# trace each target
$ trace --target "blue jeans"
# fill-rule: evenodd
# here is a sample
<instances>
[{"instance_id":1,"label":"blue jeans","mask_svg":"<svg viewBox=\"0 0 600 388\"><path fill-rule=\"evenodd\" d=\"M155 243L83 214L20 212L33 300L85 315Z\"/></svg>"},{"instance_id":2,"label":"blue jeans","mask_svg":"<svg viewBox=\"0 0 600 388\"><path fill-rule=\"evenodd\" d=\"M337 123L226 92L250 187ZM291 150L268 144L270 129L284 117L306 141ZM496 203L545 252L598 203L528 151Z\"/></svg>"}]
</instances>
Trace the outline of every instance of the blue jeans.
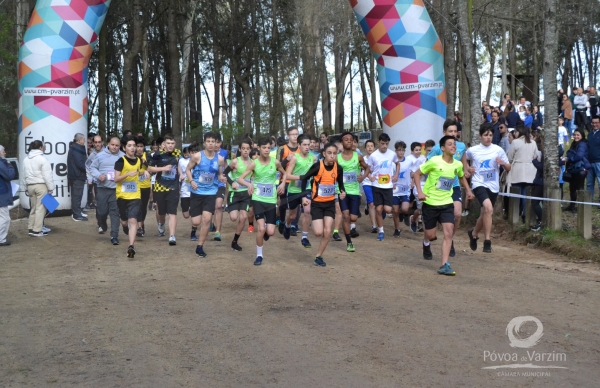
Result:
<instances>
[{"instance_id":1,"label":"blue jeans","mask_svg":"<svg viewBox=\"0 0 600 388\"><path fill-rule=\"evenodd\" d=\"M572 135L572 133L573 131L571 127L572 123L572 120L570 119L565 119L564 122L564 126L567 130L570 138Z\"/></svg>"},{"instance_id":2,"label":"blue jeans","mask_svg":"<svg viewBox=\"0 0 600 388\"><path fill-rule=\"evenodd\" d=\"M591 163L591 167L588 172L587 177L587 188L586 186L587 191L591 193L592 197L592 202L594 199L594 190L596 182L597 180L600 188L600 162L596 162L598 163Z\"/></svg>"},{"instance_id":3,"label":"blue jeans","mask_svg":"<svg viewBox=\"0 0 600 388\"><path fill-rule=\"evenodd\" d=\"M527 187L533 185L529 183L525 183L521 182L522 183L515 183L511 184L511 186L520 188L520 195L524 196L527 194L526 191ZM525 198L521 198L520 201L520 207L519 214L524 217L527 209L525 208L526 200Z\"/></svg>"}]
</instances>

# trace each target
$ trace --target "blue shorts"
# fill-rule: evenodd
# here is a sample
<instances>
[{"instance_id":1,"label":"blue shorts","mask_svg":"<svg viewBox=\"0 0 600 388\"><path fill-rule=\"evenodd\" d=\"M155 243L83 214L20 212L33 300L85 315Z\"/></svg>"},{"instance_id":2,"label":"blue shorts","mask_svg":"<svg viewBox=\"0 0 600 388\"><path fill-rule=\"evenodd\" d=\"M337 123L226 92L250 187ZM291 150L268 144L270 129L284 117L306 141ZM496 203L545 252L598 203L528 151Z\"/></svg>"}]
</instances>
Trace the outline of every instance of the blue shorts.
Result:
<instances>
[{"instance_id":1,"label":"blue shorts","mask_svg":"<svg viewBox=\"0 0 600 388\"><path fill-rule=\"evenodd\" d=\"M346 194L344 199L339 201L341 212L348 210L351 215L357 215L360 213L360 209L361 195L352 195Z\"/></svg>"},{"instance_id":2,"label":"blue shorts","mask_svg":"<svg viewBox=\"0 0 600 388\"><path fill-rule=\"evenodd\" d=\"M405 195L401 196L394 196L393 199L393 205L400 205L405 202L408 203L410 203L410 199L408 195Z\"/></svg>"},{"instance_id":3,"label":"blue shorts","mask_svg":"<svg viewBox=\"0 0 600 388\"><path fill-rule=\"evenodd\" d=\"M367 205L368 205L374 202L374 200L372 190L372 186L370 186L366 185L368 186L363 186L363 190L365 194Z\"/></svg>"},{"instance_id":4,"label":"blue shorts","mask_svg":"<svg viewBox=\"0 0 600 388\"><path fill-rule=\"evenodd\" d=\"M453 192L452 197L454 202L462 202L462 197L461 188L460 186L456 186L454 187L453 188Z\"/></svg>"}]
</instances>

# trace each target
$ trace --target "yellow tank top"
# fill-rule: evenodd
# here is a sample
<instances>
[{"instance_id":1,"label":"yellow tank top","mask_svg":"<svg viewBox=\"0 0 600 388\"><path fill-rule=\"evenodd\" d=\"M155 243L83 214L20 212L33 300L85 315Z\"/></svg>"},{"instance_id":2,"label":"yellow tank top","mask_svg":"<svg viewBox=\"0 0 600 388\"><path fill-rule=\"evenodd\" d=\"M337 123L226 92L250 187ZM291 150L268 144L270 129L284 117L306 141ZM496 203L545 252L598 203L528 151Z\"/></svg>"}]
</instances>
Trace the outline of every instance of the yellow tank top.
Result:
<instances>
[{"instance_id":1,"label":"yellow tank top","mask_svg":"<svg viewBox=\"0 0 600 388\"><path fill-rule=\"evenodd\" d=\"M139 174L134 176L125 178L122 182L117 183L116 190L116 198L128 200L141 199L140 189ZM120 175L125 175L133 171L139 172L141 163L139 158L137 158L136 164L132 165L127 161L125 156L123 156L123 168Z\"/></svg>"},{"instance_id":2,"label":"yellow tank top","mask_svg":"<svg viewBox=\"0 0 600 388\"><path fill-rule=\"evenodd\" d=\"M151 187L151 177L145 178L143 176L139 176L139 185L140 189L150 189ZM142 163L140 168L140 172L144 172L147 171L147 166L143 163ZM146 162L147 160L147 155L145 151L142 157Z\"/></svg>"}]
</instances>

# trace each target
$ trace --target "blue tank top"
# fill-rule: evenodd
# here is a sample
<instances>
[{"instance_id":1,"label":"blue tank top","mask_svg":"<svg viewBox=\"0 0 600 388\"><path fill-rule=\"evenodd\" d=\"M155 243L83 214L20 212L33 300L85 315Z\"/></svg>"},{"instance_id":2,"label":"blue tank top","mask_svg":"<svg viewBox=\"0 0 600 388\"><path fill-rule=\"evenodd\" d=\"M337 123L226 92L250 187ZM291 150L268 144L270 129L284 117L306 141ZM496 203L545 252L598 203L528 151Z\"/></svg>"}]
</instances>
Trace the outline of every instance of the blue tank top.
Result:
<instances>
[{"instance_id":1,"label":"blue tank top","mask_svg":"<svg viewBox=\"0 0 600 388\"><path fill-rule=\"evenodd\" d=\"M203 151L202 152L200 164L196 165L192 170L192 177L198 186L196 190L191 189L191 192L198 195L216 195L218 188L218 154L215 153L213 159L209 159Z\"/></svg>"}]
</instances>

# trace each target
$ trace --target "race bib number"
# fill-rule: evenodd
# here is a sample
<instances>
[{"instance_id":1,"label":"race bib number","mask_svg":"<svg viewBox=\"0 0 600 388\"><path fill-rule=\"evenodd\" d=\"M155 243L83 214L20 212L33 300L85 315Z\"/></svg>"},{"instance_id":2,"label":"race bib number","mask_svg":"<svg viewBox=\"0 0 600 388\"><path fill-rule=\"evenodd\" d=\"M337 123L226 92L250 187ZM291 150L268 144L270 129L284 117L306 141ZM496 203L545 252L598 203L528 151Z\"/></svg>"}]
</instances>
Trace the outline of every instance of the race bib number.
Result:
<instances>
[{"instance_id":1,"label":"race bib number","mask_svg":"<svg viewBox=\"0 0 600 388\"><path fill-rule=\"evenodd\" d=\"M484 182L493 182L497 181L497 171L495 170L488 170L486 171L482 171L481 174L483 177Z\"/></svg>"},{"instance_id":2,"label":"race bib number","mask_svg":"<svg viewBox=\"0 0 600 388\"><path fill-rule=\"evenodd\" d=\"M106 179L110 181L114 181L115 177L115 172L113 169L112 171L108 171L106 174Z\"/></svg>"},{"instance_id":3,"label":"race bib number","mask_svg":"<svg viewBox=\"0 0 600 388\"><path fill-rule=\"evenodd\" d=\"M201 184L203 184L208 185L213 184L215 175L214 173L204 172L200 172L200 174L198 178L198 182Z\"/></svg>"},{"instance_id":4,"label":"race bib number","mask_svg":"<svg viewBox=\"0 0 600 388\"><path fill-rule=\"evenodd\" d=\"M273 197L274 195L274 188L275 186L271 184L257 184L258 196L263 197Z\"/></svg>"},{"instance_id":5,"label":"race bib number","mask_svg":"<svg viewBox=\"0 0 600 388\"><path fill-rule=\"evenodd\" d=\"M336 187L335 185L319 185L318 188L318 195L324 197L332 196L335 195L335 191Z\"/></svg>"},{"instance_id":6,"label":"race bib number","mask_svg":"<svg viewBox=\"0 0 600 388\"><path fill-rule=\"evenodd\" d=\"M377 182L380 184L386 184L390 183L390 175L388 174L380 174L379 176L378 174Z\"/></svg>"},{"instance_id":7,"label":"race bib number","mask_svg":"<svg viewBox=\"0 0 600 388\"><path fill-rule=\"evenodd\" d=\"M162 178L166 180L173 180L176 178L177 172L176 166L174 166L167 172L162 172Z\"/></svg>"},{"instance_id":8,"label":"race bib number","mask_svg":"<svg viewBox=\"0 0 600 388\"><path fill-rule=\"evenodd\" d=\"M404 193L404 192L408 192L409 191L409 187L405 185L401 185L403 186L398 186L398 191Z\"/></svg>"},{"instance_id":9,"label":"race bib number","mask_svg":"<svg viewBox=\"0 0 600 388\"><path fill-rule=\"evenodd\" d=\"M145 181L147 179L145 175L139 175L138 179L139 179L140 182Z\"/></svg>"},{"instance_id":10,"label":"race bib number","mask_svg":"<svg viewBox=\"0 0 600 388\"><path fill-rule=\"evenodd\" d=\"M436 188L441 190L448 191L452 190L454 182L454 178L450 178L440 177L437 183Z\"/></svg>"},{"instance_id":11,"label":"race bib number","mask_svg":"<svg viewBox=\"0 0 600 388\"><path fill-rule=\"evenodd\" d=\"M135 193L139 190L137 190L138 187L137 182L133 181L126 181L128 182L123 182L122 187L122 192L127 193Z\"/></svg>"},{"instance_id":12,"label":"race bib number","mask_svg":"<svg viewBox=\"0 0 600 388\"><path fill-rule=\"evenodd\" d=\"M349 172L347 173L343 173L343 182L346 183L357 183L357 173L355 172Z\"/></svg>"}]
</instances>

